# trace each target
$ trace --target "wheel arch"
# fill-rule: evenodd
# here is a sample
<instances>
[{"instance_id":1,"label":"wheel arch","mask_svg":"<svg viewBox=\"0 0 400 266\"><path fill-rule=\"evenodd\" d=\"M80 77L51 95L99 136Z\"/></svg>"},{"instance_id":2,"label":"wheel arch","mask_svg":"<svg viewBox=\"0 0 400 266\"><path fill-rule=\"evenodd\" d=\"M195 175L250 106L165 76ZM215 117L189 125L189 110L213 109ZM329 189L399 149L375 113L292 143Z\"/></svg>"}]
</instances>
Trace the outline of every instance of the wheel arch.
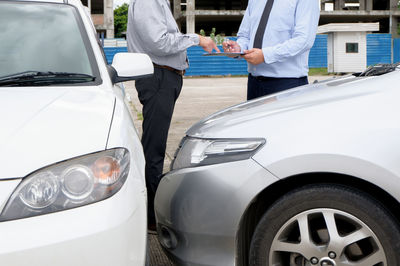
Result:
<instances>
[{"instance_id":1,"label":"wheel arch","mask_svg":"<svg viewBox=\"0 0 400 266\"><path fill-rule=\"evenodd\" d=\"M248 265L250 244L253 234L258 223L269 207L284 194L304 186L316 184L325 184L340 185L363 192L375 199L390 212L400 225L400 202L383 189L365 180L352 176L334 173L322 173L309 173L292 176L277 182L266 188L256 196L246 210L241 219L239 229L237 235L237 248L236 265L241 266Z\"/></svg>"}]
</instances>

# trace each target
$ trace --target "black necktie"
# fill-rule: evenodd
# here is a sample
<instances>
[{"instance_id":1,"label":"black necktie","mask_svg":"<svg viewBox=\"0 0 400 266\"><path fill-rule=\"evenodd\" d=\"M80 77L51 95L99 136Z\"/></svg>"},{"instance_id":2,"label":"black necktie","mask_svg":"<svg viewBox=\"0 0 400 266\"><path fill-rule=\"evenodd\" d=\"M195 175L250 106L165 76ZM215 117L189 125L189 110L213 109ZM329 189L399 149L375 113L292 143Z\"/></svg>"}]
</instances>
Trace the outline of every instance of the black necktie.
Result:
<instances>
[{"instance_id":1,"label":"black necktie","mask_svg":"<svg viewBox=\"0 0 400 266\"><path fill-rule=\"evenodd\" d=\"M263 13L261 19L255 36L253 48L257 48L262 49L263 40L265 32L268 22L271 11L273 6L274 0L267 0L267 2Z\"/></svg>"}]
</instances>

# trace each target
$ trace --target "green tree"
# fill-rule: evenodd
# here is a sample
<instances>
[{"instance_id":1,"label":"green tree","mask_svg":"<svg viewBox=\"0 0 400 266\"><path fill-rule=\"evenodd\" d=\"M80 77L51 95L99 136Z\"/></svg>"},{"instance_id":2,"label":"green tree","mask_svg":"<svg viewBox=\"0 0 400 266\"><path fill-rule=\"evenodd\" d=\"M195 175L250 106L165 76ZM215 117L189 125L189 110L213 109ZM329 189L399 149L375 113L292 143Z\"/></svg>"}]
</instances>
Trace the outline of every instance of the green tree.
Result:
<instances>
[{"instance_id":1,"label":"green tree","mask_svg":"<svg viewBox=\"0 0 400 266\"><path fill-rule=\"evenodd\" d=\"M128 10L129 6L126 2L122 5L117 7L114 11L114 25L115 37L119 38L122 37L122 32L126 32L127 28L128 14Z\"/></svg>"}]
</instances>

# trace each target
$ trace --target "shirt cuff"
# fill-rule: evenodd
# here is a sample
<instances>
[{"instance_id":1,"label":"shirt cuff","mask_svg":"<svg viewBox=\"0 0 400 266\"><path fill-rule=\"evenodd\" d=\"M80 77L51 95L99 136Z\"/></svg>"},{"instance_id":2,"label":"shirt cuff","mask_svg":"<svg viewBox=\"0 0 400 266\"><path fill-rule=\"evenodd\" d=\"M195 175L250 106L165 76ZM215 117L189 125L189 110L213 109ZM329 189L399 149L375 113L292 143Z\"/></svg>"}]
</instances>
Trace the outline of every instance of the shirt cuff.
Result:
<instances>
[{"instance_id":1,"label":"shirt cuff","mask_svg":"<svg viewBox=\"0 0 400 266\"><path fill-rule=\"evenodd\" d=\"M270 64L274 63L278 61L277 56L274 52L274 48L272 47L266 47L262 49L264 57L264 60L266 64Z\"/></svg>"},{"instance_id":2,"label":"shirt cuff","mask_svg":"<svg viewBox=\"0 0 400 266\"><path fill-rule=\"evenodd\" d=\"M244 53L245 50L248 50L248 45L245 43L237 42L241 49L241 53Z\"/></svg>"},{"instance_id":3,"label":"shirt cuff","mask_svg":"<svg viewBox=\"0 0 400 266\"><path fill-rule=\"evenodd\" d=\"M200 36L196 34L186 34L186 36L188 36L191 41L192 41L193 45L199 45L200 43Z\"/></svg>"}]
</instances>

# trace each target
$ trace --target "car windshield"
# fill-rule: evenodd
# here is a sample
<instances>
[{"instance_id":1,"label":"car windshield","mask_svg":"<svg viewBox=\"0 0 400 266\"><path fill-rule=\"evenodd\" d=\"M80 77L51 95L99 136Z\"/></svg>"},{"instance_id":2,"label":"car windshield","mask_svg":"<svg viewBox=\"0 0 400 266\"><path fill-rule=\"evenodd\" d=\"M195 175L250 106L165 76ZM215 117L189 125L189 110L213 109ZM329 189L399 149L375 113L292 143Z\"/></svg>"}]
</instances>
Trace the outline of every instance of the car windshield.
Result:
<instances>
[{"instance_id":1,"label":"car windshield","mask_svg":"<svg viewBox=\"0 0 400 266\"><path fill-rule=\"evenodd\" d=\"M28 76L23 73L63 73L62 78L48 75L56 84L68 83L89 82L95 79L87 78L95 75L89 57L87 46L85 45L84 36L81 31L76 9L71 6L61 4L0 1L0 80L7 81L9 85L8 77L12 77L11 82L18 82L18 77L23 76L25 84ZM81 76L86 75L86 79L80 80L77 75ZM74 82L68 82L72 75ZM42 83L45 75L41 75L41 79ZM51 80L46 82L51 85Z\"/></svg>"}]
</instances>

